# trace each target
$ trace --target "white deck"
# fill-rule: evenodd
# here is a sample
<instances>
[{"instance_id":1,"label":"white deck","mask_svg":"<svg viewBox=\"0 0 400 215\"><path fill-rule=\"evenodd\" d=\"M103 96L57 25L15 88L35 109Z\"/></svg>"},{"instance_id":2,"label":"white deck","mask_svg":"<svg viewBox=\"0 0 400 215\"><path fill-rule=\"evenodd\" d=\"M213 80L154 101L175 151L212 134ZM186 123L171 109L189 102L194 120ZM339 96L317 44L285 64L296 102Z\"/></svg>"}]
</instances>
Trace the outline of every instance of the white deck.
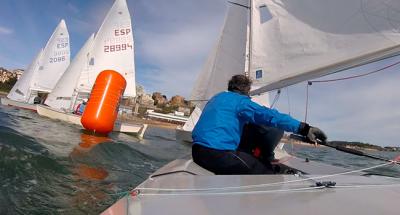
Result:
<instances>
[{"instance_id":1,"label":"white deck","mask_svg":"<svg viewBox=\"0 0 400 215\"><path fill-rule=\"evenodd\" d=\"M121 199L108 209L102 213L103 215L120 214L247 214L271 214L290 215L297 214L301 215L316 214L334 215L341 214L378 214L393 215L398 214L397 201L400 196L400 179L380 176L363 176L359 174L338 175L329 177L325 174L343 173L349 170L315 162L306 162L297 158L291 158L291 164L305 168L300 171L306 174L291 174L283 172L275 175L214 175L198 166L189 158L175 160L156 172L135 189L140 191L138 195L127 195ZM334 181L337 185L331 188L323 187L317 187L315 182ZM324 171L320 174L307 174L306 169L312 172ZM291 166L286 166L285 171L291 170ZM156 189L175 189L173 190L158 190ZM296 168L291 171L296 173Z\"/></svg>"},{"instance_id":2,"label":"white deck","mask_svg":"<svg viewBox=\"0 0 400 215\"><path fill-rule=\"evenodd\" d=\"M37 105L37 111L39 115L66 122L77 125L83 127L80 120L81 120L81 116L70 113L63 112L59 110L53 109L49 107L41 105ZM145 131L147 127L147 125L126 123L117 121L114 125L114 130L112 130L116 132L131 133L136 134L140 137L143 137Z\"/></svg>"},{"instance_id":3,"label":"white deck","mask_svg":"<svg viewBox=\"0 0 400 215\"><path fill-rule=\"evenodd\" d=\"M3 105L7 106L11 106L24 109L35 111L37 110L36 106L38 105L34 104L31 104L23 102L14 101L4 97L5 98L0 98L0 103Z\"/></svg>"},{"instance_id":4,"label":"white deck","mask_svg":"<svg viewBox=\"0 0 400 215\"><path fill-rule=\"evenodd\" d=\"M157 113L153 111L149 111L146 113L148 117L153 118L166 120L174 122L178 122L183 123L187 122L188 118L189 117L178 116L171 114L167 114Z\"/></svg>"}]
</instances>

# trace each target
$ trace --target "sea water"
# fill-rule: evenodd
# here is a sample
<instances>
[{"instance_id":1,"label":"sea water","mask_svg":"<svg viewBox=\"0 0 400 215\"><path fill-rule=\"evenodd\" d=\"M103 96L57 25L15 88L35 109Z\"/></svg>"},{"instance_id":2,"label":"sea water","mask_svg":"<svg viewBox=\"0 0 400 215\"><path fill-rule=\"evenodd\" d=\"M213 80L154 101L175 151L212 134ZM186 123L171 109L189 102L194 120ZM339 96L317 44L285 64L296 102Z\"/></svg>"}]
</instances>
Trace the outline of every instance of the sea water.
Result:
<instances>
[{"instance_id":1,"label":"sea water","mask_svg":"<svg viewBox=\"0 0 400 215\"><path fill-rule=\"evenodd\" d=\"M97 214L104 210L122 197L116 194L127 191L141 183L153 172L170 161L189 154L191 149L187 145L176 143L174 130L149 127L142 141L131 135L119 133L113 133L107 137L98 137L86 134L81 128L70 124L42 117L31 111L17 109L0 105L0 214ZM348 154L324 147L314 148L287 144L285 149L301 158L306 158L352 169L359 169L382 163L381 162ZM400 168L392 166L369 171L374 174L381 174L400 177ZM385 153L376 154L388 158L396 157L397 153Z\"/></svg>"}]
</instances>

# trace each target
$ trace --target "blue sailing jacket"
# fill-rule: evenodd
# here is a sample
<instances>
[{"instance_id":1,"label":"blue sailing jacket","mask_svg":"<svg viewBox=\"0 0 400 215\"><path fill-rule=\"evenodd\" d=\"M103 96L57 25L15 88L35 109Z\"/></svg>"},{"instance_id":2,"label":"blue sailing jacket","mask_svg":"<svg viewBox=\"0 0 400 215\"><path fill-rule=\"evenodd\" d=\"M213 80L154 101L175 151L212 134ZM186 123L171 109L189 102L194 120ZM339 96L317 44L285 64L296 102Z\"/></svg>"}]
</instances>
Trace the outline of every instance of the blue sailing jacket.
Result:
<instances>
[{"instance_id":1,"label":"blue sailing jacket","mask_svg":"<svg viewBox=\"0 0 400 215\"><path fill-rule=\"evenodd\" d=\"M193 142L210 148L221 150L236 150L238 147L244 125L249 122L279 128L289 132L298 132L300 124L299 120L294 119L288 115L280 113L277 110L268 108L251 101L250 97L233 92L221 92L210 99L206 105L192 133Z\"/></svg>"}]
</instances>

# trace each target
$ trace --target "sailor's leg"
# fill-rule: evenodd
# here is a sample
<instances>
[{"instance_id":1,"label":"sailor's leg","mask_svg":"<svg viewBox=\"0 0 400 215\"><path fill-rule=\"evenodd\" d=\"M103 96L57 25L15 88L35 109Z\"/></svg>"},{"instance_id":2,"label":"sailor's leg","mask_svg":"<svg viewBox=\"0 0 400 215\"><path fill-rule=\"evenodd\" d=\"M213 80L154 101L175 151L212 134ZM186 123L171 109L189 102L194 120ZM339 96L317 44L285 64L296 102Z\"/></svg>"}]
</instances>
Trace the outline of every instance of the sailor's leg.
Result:
<instances>
[{"instance_id":1,"label":"sailor's leg","mask_svg":"<svg viewBox=\"0 0 400 215\"><path fill-rule=\"evenodd\" d=\"M239 147L240 151L246 152L250 154L252 154L254 149L256 148L258 144L257 143L260 138L260 132L257 130L261 127L257 125L249 123L244 126L240 142Z\"/></svg>"},{"instance_id":2,"label":"sailor's leg","mask_svg":"<svg viewBox=\"0 0 400 215\"><path fill-rule=\"evenodd\" d=\"M281 138L282 138L284 131L280 129L272 127L265 126L253 124L247 124L244 128L239 147L240 150L254 155L260 159L266 162L271 162L274 158L274 151L275 147L279 144ZM254 153L257 147L261 154Z\"/></svg>"},{"instance_id":3,"label":"sailor's leg","mask_svg":"<svg viewBox=\"0 0 400 215\"><path fill-rule=\"evenodd\" d=\"M197 164L206 169L217 174L227 175L238 174L271 174L272 170L267 167L257 159L248 153L237 151L216 150L195 144L192 149L192 155L193 159Z\"/></svg>"},{"instance_id":4,"label":"sailor's leg","mask_svg":"<svg viewBox=\"0 0 400 215\"><path fill-rule=\"evenodd\" d=\"M279 143L284 133L284 131L280 129L272 127L262 126L264 131L261 133L261 137L262 143L259 145L261 150L262 156L264 159L271 162L274 158L274 151L276 147Z\"/></svg>"}]
</instances>

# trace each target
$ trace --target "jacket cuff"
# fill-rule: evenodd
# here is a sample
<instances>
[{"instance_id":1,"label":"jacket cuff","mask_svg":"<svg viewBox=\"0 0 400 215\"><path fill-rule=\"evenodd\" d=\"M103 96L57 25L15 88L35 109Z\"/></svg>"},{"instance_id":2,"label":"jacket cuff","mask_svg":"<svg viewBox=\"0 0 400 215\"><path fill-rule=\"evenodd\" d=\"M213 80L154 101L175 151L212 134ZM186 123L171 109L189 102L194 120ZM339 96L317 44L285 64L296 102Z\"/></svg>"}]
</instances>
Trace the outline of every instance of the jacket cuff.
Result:
<instances>
[{"instance_id":1,"label":"jacket cuff","mask_svg":"<svg viewBox=\"0 0 400 215\"><path fill-rule=\"evenodd\" d=\"M298 130L298 134L299 134L303 136L307 136L308 133L310 129L310 125L304 122L301 122Z\"/></svg>"}]
</instances>

